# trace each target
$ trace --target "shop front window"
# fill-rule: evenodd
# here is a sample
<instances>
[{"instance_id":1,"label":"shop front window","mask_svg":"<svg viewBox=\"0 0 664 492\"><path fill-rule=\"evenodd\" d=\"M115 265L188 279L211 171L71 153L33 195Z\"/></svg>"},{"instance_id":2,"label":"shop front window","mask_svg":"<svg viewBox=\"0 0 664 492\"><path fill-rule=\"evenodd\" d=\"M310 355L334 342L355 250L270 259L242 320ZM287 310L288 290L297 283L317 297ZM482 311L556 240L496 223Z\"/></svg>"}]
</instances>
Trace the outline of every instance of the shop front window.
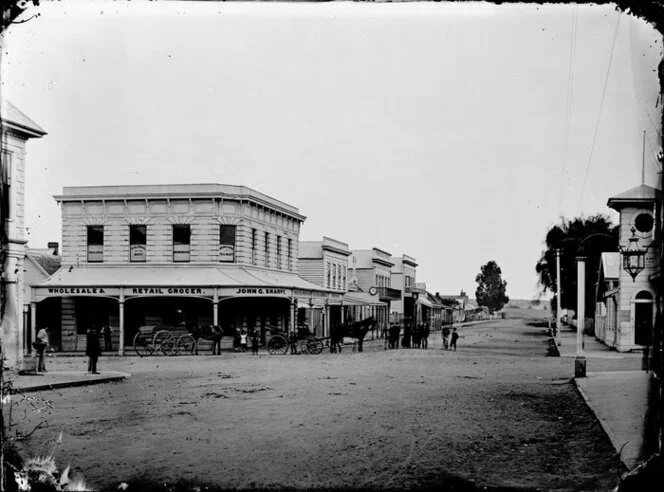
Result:
<instances>
[{"instance_id":1,"label":"shop front window","mask_svg":"<svg viewBox=\"0 0 664 492\"><path fill-rule=\"evenodd\" d=\"M100 225L93 226L87 226L87 262L103 262L104 229L104 227Z\"/></svg>"},{"instance_id":2,"label":"shop front window","mask_svg":"<svg viewBox=\"0 0 664 492\"><path fill-rule=\"evenodd\" d=\"M130 251L130 262L146 262L146 247L147 225L129 225Z\"/></svg>"},{"instance_id":3,"label":"shop front window","mask_svg":"<svg viewBox=\"0 0 664 492\"><path fill-rule=\"evenodd\" d=\"M190 249L191 231L189 225L173 225L173 262L190 262Z\"/></svg>"},{"instance_id":4,"label":"shop front window","mask_svg":"<svg viewBox=\"0 0 664 492\"><path fill-rule=\"evenodd\" d=\"M219 262L229 262L231 263L235 261L235 249L236 227L233 225L220 225L219 252Z\"/></svg>"}]
</instances>

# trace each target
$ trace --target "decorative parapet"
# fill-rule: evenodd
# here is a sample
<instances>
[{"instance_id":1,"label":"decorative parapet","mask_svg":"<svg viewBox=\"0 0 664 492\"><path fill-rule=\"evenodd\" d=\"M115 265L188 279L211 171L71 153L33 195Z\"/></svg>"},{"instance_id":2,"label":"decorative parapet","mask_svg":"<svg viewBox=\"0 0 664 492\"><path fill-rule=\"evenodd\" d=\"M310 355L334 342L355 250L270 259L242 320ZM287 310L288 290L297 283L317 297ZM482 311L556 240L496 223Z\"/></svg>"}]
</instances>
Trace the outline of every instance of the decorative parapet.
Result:
<instances>
[{"instance_id":1,"label":"decorative parapet","mask_svg":"<svg viewBox=\"0 0 664 492\"><path fill-rule=\"evenodd\" d=\"M379 263L390 267L395 266L391 258L392 258L390 253L384 251L374 247L373 250L373 254L372 261L375 263Z\"/></svg>"},{"instance_id":2,"label":"decorative parapet","mask_svg":"<svg viewBox=\"0 0 664 492\"><path fill-rule=\"evenodd\" d=\"M405 254L403 254L402 257L402 262L405 264L407 264L414 267L417 267L418 265L416 262L415 258L412 257Z\"/></svg>"},{"instance_id":3,"label":"decorative parapet","mask_svg":"<svg viewBox=\"0 0 664 492\"><path fill-rule=\"evenodd\" d=\"M328 237L323 236L322 249L335 252L349 257L352 253L350 252L348 244Z\"/></svg>"}]
</instances>

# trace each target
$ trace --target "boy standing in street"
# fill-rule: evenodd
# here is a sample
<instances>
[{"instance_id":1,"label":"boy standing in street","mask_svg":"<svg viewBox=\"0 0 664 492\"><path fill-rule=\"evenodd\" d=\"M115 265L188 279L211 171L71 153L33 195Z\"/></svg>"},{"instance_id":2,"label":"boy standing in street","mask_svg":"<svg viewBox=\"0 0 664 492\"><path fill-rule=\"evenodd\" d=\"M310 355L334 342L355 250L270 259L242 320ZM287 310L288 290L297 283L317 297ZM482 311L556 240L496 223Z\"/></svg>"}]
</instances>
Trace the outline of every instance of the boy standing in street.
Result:
<instances>
[{"instance_id":1,"label":"boy standing in street","mask_svg":"<svg viewBox=\"0 0 664 492\"><path fill-rule=\"evenodd\" d=\"M442 331L443 343L443 349L448 350L449 348L449 344L450 328L447 326L445 326Z\"/></svg>"},{"instance_id":2,"label":"boy standing in street","mask_svg":"<svg viewBox=\"0 0 664 492\"><path fill-rule=\"evenodd\" d=\"M454 328L452 332L451 337L450 349L453 349L455 352L457 348L457 341L459 337L459 335L457 331L457 328Z\"/></svg>"}]
</instances>

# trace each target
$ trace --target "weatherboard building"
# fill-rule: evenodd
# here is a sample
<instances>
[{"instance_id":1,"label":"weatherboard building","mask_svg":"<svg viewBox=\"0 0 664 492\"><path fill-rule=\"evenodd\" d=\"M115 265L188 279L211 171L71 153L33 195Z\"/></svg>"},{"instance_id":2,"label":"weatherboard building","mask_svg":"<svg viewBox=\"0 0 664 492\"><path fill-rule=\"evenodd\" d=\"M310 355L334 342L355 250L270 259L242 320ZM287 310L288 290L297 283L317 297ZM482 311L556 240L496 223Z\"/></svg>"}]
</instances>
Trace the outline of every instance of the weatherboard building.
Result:
<instances>
[{"instance_id":1,"label":"weatherboard building","mask_svg":"<svg viewBox=\"0 0 664 492\"><path fill-rule=\"evenodd\" d=\"M264 340L269 328L293 330L298 304L309 303L312 297L333 297L335 293L307 281L298 275L299 232L305 217L294 207L247 187L217 184L67 187L55 198L61 207L62 219L61 269L32 289L31 309L32 333L42 326L51 327L51 336L63 351L85 350L85 332L91 326L111 325L114 332L114 347L122 354L126 346L131 345L139 327L145 325L178 328L212 324L245 329L260 328Z\"/></svg>"}]
</instances>

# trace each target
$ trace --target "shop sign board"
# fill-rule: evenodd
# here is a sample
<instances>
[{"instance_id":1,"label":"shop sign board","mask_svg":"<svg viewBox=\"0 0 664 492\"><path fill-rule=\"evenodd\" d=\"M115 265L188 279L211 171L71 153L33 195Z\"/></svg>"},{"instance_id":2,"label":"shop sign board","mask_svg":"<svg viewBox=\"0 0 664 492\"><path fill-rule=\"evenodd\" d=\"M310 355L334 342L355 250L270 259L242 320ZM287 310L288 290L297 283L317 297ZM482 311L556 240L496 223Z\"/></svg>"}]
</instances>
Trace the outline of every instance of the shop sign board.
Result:
<instances>
[{"instance_id":1,"label":"shop sign board","mask_svg":"<svg viewBox=\"0 0 664 492\"><path fill-rule=\"evenodd\" d=\"M87 248L88 250L88 262L103 262L103 245L93 244L89 244Z\"/></svg>"},{"instance_id":2,"label":"shop sign board","mask_svg":"<svg viewBox=\"0 0 664 492\"><path fill-rule=\"evenodd\" d=\"M134 296L147 296L151 297L158 296L177 296L212 297L214 293L214 289L210 288L173 286L169 287L126 287L124 291L125 295L129 297Z\"/></svg>"},{"instance_id":3,"label":"shop sign board","mask_svg":"<svg viewBox=\"0 0 664 492\"><path fill-rule=\"evenodd\" d=\"M311 291L299 289L294 289L294 295L299 298L309 298L314 297L312 298L328 299L328 293L326 292L315 291Z\"/></svg>"},{"instance_id":4,"label":"shop sign board","mask_svg":"<svg viewBox=\"0 0 664 492\"><path fill-rule=\"evenodd\" d=\"M217 294L221 297L258 297L290 297L292 293L291 289L276 287L235 287L231 288L220 288Z\"/></svg>"},{"instance_id":5,"label":"shop sign board","mask_svg":"<svg viewBox=\"0 0 664 492\"><path fill-rule=\"evenodd\" d=\"M114 287L35 287L34 289L36 301L40 301L49 297L83 296L94 297L120 297L120 288Z\"/></svg>"},{"instance_id":6,"label":"shop sign board","mask_svg":"<svg viewBox=\"0 0 664 492\"><path fill-rule=\"evenodd\" d=\"M219 262L234 262L234 244L220 244L219 249Z\"/></svg>"},{"instance_id":7,"label":"shop sign board","mask_svg":"<svg viewBox=\"0 0 664 492\"><path fill-rule=\"evenodd\" d=\"M146 262L146 245L142 244L132 244L130 247L130 261L137 262Z\"/></svg>"}]
</instances>

